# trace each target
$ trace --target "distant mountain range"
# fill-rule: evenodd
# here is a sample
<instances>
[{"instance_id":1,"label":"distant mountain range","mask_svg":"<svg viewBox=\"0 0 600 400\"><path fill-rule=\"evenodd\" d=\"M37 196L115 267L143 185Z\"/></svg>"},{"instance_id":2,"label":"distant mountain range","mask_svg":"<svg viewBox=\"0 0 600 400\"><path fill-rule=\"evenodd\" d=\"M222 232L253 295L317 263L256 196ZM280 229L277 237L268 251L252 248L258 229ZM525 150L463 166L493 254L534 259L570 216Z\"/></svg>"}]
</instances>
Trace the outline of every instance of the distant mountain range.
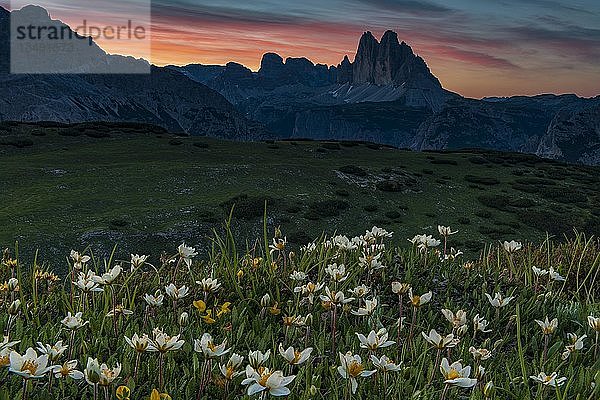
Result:
<instances>
[{"instance_id":1,"label":"distant mountain range","mask_svg":"<svg viewBox=\"0 0 600 400\"><path fill-rule=\"evenodd\" d=\"M259 72L254 72L240 64L230 63L224 66L200 65L153 67L151 75L8 75L8 13L0 7L0 120L79 122L86 121L125 121L157 124L172 131L239 140L250 140L300 138L332 140L361 140L417 150L476 148L532 153L544 157L592 165L600 165L600 97L585 99L574 95L469 99L446 90L420 57L392 31L386 32L379 42L369 31L362 36L353 62L347 55L338 66L316 65L306 58L283 58L273 53L264 54ZM96 55L89 60L78 60L72 67L76 73L95 63L128 62L144 62L140 60L108 55L97 46ZM18 12L29 12L32 18L50 20L46 11L38 7L28 7Z\"/></svg>"},{"instance_id":2,"label":"distant mountain range","mask_svg":"<svg viewBox=\"0 0 600 400\"><path fill-rule=\"evenodd\" d=\"M79 42L81 52L74 52L74 59L59 58L49 61L51 54L39 54L47 63L54 62L56 66L74 73L37 75L29 74L10 74L10 12L0 7L0 120L33 121L52 121L70 123L91 121L148 123L161 126L175 132L240 140L255 140L269 137L261 124L248 120L241 114L220 94L172 69L152 67L150 74L101 74L79 73L93 71L98 64L146 63L145 61L107 54L94 43L91 51L87 40ZM60 21L51 20L46 10L36 6L28 6L15 12L20 20L28 20L39 26L63 25Z\"/></svg>"}]
</instances>

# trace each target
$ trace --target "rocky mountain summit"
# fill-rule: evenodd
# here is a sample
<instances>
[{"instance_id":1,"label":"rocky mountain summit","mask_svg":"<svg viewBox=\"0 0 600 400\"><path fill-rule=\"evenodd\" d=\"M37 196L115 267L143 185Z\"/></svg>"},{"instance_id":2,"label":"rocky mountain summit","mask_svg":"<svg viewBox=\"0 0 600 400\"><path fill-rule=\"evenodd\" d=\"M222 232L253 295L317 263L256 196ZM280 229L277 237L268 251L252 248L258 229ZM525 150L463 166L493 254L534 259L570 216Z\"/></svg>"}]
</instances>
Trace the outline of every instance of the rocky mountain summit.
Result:
<instances>
[{"instance_id":1,"label":"rocky mountain summit","mask_svg":"<svg viewBox=\"0 0 600 400\"><path fill-rule=\"evenodd\" d=\"M353 61L347 56L336 66L317 65L306 59L284 59L275 53L264 54L259 72L254 72L239 64L231 63L222 67L194 65L175 68L220 92L249 118L264 123L277 137L348 140L363 140L417 150L433 150L475 148L523 152L560 160L588 164L600 164L600 134L598 112L600 98L583 99L573 95L543 95L531 97L468 99L444 89L425 63L406 42L401 42L395 32L386 31L379 42L371 32L365 32L360 39Z\"/></svg>"}]
</instances>

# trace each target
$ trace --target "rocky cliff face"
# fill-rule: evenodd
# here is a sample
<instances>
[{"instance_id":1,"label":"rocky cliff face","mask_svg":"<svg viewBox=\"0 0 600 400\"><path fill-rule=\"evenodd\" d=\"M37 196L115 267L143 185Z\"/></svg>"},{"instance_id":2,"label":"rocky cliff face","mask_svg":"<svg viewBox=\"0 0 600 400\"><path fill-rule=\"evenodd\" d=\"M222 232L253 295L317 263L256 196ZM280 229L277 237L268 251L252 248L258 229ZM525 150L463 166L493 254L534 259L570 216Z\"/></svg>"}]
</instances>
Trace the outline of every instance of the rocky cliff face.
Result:
<instances>
[{"instance_id":1,"label":"rocky cliff face","mask_svg":"<svg viewBox=\"0 0 600 400\"><path fill-rule=\"evenodd\" d=\"M423 59L415 55L410 47L404 42L400 43L396 32L388 31L383 35L380 43L370 32L366 32L361 38L353 66L353 71L351 83L357 85L369 83L381 86L390 85L400 86L405 85L441 90L442 86L439 81L430 71Z\"/></svg>"},{"instance_id":2,"label":"rocky cliff face","mask_svg":"<svg viewBox=\"0 0 600 400\"><path fill-rule=\"evenodd\" d=\"M557 113L549 126L536 151L538 156L590 165L600 165L600 98L597 98L592 104L583 108L574 111L566 109Z\"/></svg>"}]
</instances>

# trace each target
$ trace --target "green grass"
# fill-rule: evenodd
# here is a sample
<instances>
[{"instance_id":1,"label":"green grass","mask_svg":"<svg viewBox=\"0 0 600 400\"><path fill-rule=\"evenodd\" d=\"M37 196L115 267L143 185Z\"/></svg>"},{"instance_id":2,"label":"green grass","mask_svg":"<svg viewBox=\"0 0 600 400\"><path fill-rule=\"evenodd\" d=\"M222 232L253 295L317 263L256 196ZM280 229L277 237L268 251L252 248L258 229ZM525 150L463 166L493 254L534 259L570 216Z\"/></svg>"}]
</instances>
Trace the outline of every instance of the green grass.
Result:
<instances>
[{"instance_id":1,"label":"green grass","mask_svg":"<svg viewBox=\"0 0 600 400\"><path fill-rule=\"evenodd\" d=\"M112 400L119 385L128 385L132 399L147 399L159 383L159 356L144 352L135 377L136 355L123 338L161 328L186 340L182 348L165 356L163 389L175 399L249 399L240 375L226 385L216 365L227 361L227 356L208 362L193 347L204 332L245 358L239 371L244 370L250 350L272 351L267 367L295 375L289 399L356 399L389 398L484 400L483 386L492 381L496 389L491 399L596 399L600 389L600 347L586 317L599 316L600 242L591 236L572 232L573 227L589 234L600 234L599 170L544 161L530 156L472 151L449 153L413 153L370 144L305 142L233 143L201 138L176 137L150 127L131 125L38 126L3 123L0 127L0 244L7 248L0 266L0 330L19 342L12 348L21 354L38 342L53 344L60 340L71 346L58 362L77 360L82 371L90 357L124 369L106 391ZM339 352L359 353L370 371L369 351L361 348L356 335L386 327L395 345L374 351L401 363L400 371L360 378L356 395L348 393L348 382L338 374ZM293 271L303 271L309 279L345 293L363 283L371 289L366 298L379 300L370 318L351 314L366 303L364 299L333 310L319 300L320 289L312 305L293 289L301 284L288 278ZM68 260L70 249L79 249L92 257L84 269L100 274L116 264L125 269L104 292L86 296L71 287L73 265ZM490 349L493 357L480 363L487 371L474 389L445 388L438 363L443 356L477 368L469 347ZM94 388L84 382L44 378L26 383L28 399L92 400ZM460 230L447 244L467 253L455 261L440 261L438 249L421 254L405 240L421 233L437 235L438 223ZM358 235L375 224L395 233L382 250L342 250L325 242L335 233ZM190 287L190 295L174 303L167 297L163 306L150 311L142 297L173 282ZM5 366L6 351L0 355L0 400L23 399L22 380ZM419 309L414 318L407 295L396 296L390 288L393 281L408 283L417 295L432 291L433 300ZM420 334L431 330L461 336L457 347L437 354ZM310 360L301 366L289 368L277 351L279 343L299 349L314 348ZM82 311L87 325L72 336L59 322L69 312ZM568 380L557 390L535 384L530 375L555 372ZM173 249L184 240L202 252L188 269ZM440 310L467 311L466 332L452 328ZM560 357L568 343L567 334L588 335L583 348L565 360ZM370 274L358 260L367 251L378 252L385 267ZM231 302L230 311L209 322L193 303L205 299L213 317L224 303ZM278 225L289 242L283 252L269 252L273 229ZM535 321L546 317L559 319L558 329L546 340ZM349 277L336 284L325 271L332 263L345 264ZM496 311L484 295L498 292L515 298L505 307ZM525 248L510 257L497 242L512 239L526 241ZM566 281L556 282L534 276L532 267L557 270ZM216 294L204 294L197 280L214 277L223 285ZM148 263L130 273L129 253L149 254ZM488 321L490 332L474 334L472 320L476 313ZM306 327L286 327L283 317L310 316ZM117 303L134 313L116 320L106 315ZM12 276L19 279L19 291L10 292L5 284ZM7 311L15 299L22 301L18 312L10 317ZM317 238L313 252L299 249ZM190 321L180 326L180 313L188 312ZM400 303L406 320L399 331ZM260 303L265 294L271 297L266 307Z\"/></svg>"},{"instance_id":2,"label":"green grass","mask_svg":"<svg viewBox=\"0 0 600 400\"><path fill-rule=\"evenodd\" d=\"M314 250L290 253L288 249L268 254L261 242L270 243L269 235L258 241L250 252L241 251L230 229L224 236L212 237L213 249L209 257L196 259L189 270L173 250L160 262L157 255L148 258L148 263L130 272L127 254L119 251L105 261L94 256L82 269L100 273L117 264L125 269L103 292L84 296L78 288L70 294L70 273L53 282L33 272L48 271L48 266L20 261L23 254L16 250L5 253L1 267L0 282L18 275L21 289L13 294L2 288L1 306L4 311L15 298L23 302L16 315L0 314L0 328L14 340L21 340L12 349L21 354L38 342L52 345L59 340L70 346L56 363L77 359L83 371L90 356L113 367L122 364L120 375L106 389L100 388L100 398L114 399L117 386L128 385L132 399L148 399L151 391L160 386L159 355L149 352L142 353L136 375L136 355L123 338L160 328L170 335L179 334L184 346L165 355L163 390L176 399L251 399L241 382L245 373L226 384L217 366L226 363L230 354L208 361L194 349L194 340L209 332L217 345L226 340L226 348L246 358L236 370L243 372L251 350L271 351L271 357L263 366L297 377L289 386L291 399L350 399L397 398L442 399L477 399L592 399L597 398L600 379L600 359L596 333L588 326L587 315L599 316L600 242L580 235L564 243L547 241L539 245L527 245L511 257L499 246L486 247L480 259L470 263L461 260L441 262L434 252L421 253L407 243L398 249L387 245L380 258L385 267L369 274L358 259L367 249L345 250L318 242ZM339 352L361 355L366 371L375 369L368 355L387 356L401 365L400 371L360 378L356 394L349 394L347 381L338 374ZM26 387L29 400L64 399L93 399L93 387L84 381L44 378L30 381ZM333 310L318 299L326 290L319 290L312 305L292 289L310 281L344 292L365 283L371 290L366 297ZM437 364L443 356L486 371L473 389L446 388ZM142 297L176 280L177 286L188 285L191 293L174 303L166 295L163 306L148 308ZM0 365L0 400L23 398L22 378ZM390 287L393 280L410 284L416 295L432 291L432 300L414 312L407 295L395 295ZM386 327L392 346L371 351L361 348L356 333L366 334ZM420 335L434 329L444 336L452 332L461 339L456 347L438 353ZM289 367L277 351L279 343L300 350L312 347L310 360L300 366ZM556 372L567 381L557 390L534 383L530 375ZM82 311L86 325L72 335L59 321L69 312ZM582 348L563 360L561 355L568 344L567 333L588 336ZM440 310L467 311L465 330L453 328ZM564 282L533 278L532 267L553 268L566 278ZM325 270L332 262L345 263L349 278L336 283ZM546 317L559 319L558 327L546 341L536 321ZM496 311L484 295L500 292L515 299ZM213 277L222 285L217 292L205 294L196 280ZM358 316L351 313L375 297L379 302L372 316ZM134 313L115 320L105 315L118 303ZM476 362L470 352L470 346L491 350L491 358ZM305 327L285 326L284 317L299 317L311 316ZM488 321L487 332L475 332L471 321L476 314ZM208 313L193 306L194 300L204 300L215 318L214 323L202 318ZM296 270L309 275L304 282L294 282L289 275ZM231 303L229 312L215 317L216 313L226 301ZM401 300L405 319L400 331L397 325ZM178 319L183 311L189 313L189 320L181 326ZM482 390L491 381L495 387L494 395ZM377 243L389 244L389 239L377 239ZM262 300L268 293L270 301Z\"/></svg>"},{"instance_id":3,"label":"green grass","mask_svg":"<svg viewBox=\"0 0 600 400\"><path fill-rule=\"evenodd\" d=\"M599 184L599 169L559 164L524 155L474 152L443 153L417 153L360 143L329 143L307 142L248 143L226 142L202 138L180 138L145 126L88 124L64 127L6 124L0 128L0 170L3 174L0 195L0 244L10 246L18 239L29 254L39 248L46 259L63 260L63 248L85 248L88 244L104 255L117 243L125 250L150 252L155 248L171 247L182 240L200 247L213 228L222 231L223 222L235 204L233 231L243 239L252 240L261 233L262 211L266 200L269 212L268 227L282 226L295 246L326 233L343 231L349 234L360 234L365 226L380 225L397 233L396 238L412 237L414 233L433 233L437 224L450 225L460 230L455 243L465 252L478 252L483 244L502 239L542 240L548 232L559 237L575 228L589 234L600 234L600 197L594 189ZM28 140L31 145L18 147Z\"/></svg>"}]
</instances>

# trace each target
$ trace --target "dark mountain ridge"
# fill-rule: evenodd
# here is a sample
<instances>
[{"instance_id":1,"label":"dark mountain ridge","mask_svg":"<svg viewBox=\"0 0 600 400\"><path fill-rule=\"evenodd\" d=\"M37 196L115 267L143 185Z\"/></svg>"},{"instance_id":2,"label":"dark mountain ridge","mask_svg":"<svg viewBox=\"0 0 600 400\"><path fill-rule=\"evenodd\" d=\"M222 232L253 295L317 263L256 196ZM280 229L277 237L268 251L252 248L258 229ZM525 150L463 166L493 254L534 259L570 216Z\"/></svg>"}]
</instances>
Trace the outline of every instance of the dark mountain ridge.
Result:
<instances>
[{"instance_id":1,"label":"dark mountain ridge","mask_svg":"<svg viewBox=\"0 0 600 400\"><path fill-rule=\"evenodd\" d=\"M174 68L220 92L249 118L262 122L280 138L302 138L348 140L363 140L417 150L456 149L478 147L494 150L523 152L575 163L600 164L600 97L585 99L572 94L560 95L519 96L503 98L468 99L444 89L422 58L416 55L408 44L400 42L396 33L388 30L378 42L371 32L363 33L353 62L347 55L338 66L317 65L306 59L283 59L272 52L264 55L259 72L255 73L240 64L232 63L220 67L195 65Z\"/></svg>"},{"instance_id":2,"label":"dark mountain ridge","mask_svg":"<svg viewBox=\"0 0 600 400\"><path fill-rule=\"evenodd\" d=\"M98 121L107 122L132 122L154 124L175 132L182 132L192 135L211 136L239 140L255 140L269 137L260 123L247 120L218 92L172 69L150 66L148 74L111 74L81 73L103 64L128 63L146 63L127 57L109 55L93 43L91 52L86 41L81 42L82 50L68 63L61 58L52 59L52 54L39 55L50 65L72 69L73 73L47 74L10 74L10 12L0 7L0 120L32 122L39 121L52 121L66 123ZM11 13L18 18L35 23L39 26L62 25L60 21L51 20L45 9L35 6L29 6Z\"/></svg>"}]
</instances>

